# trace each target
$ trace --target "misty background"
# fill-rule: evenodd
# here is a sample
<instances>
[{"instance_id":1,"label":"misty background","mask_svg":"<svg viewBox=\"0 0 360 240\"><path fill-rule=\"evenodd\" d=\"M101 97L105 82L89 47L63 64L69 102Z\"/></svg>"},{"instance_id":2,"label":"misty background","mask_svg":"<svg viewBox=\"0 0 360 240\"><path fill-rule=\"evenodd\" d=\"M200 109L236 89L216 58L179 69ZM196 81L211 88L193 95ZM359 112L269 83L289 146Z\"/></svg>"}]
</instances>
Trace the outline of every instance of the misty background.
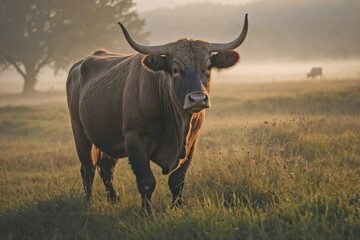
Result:
<instances>
[{"instance_id":1,"label":"misty background","mask_svg":"<svg viewBox=\"0 0 360 240\"><path fill-rule=\"evenodd\" d=\"M241 31L245 13L249 13L249 35L241 49L242 56L248 61L287 60L303 60L324 59L355 58L360 56L360 1L356 0L261 0L246 4L195 3L171 8L162 8L140 13L146 21L145 29L151 32L150 43L161 43L175 40L184 37L213 41L224 42L233 40Z\"/></svg>"},{"instance_id":2,"label":"misty background","mask_svg":"<svg viewBox=\"0 0 360 240\"><path fill-rule=\"evenodd\" d=\"M360 0L259 0L255 1L247 0L197 1L185 0L180 2L156 0L151 1L141 0L135 0L133 10L137 11L139 18L144 20L143 32L147 33L146 38L138 40L150 44L162 44L183 38L200 39L212 42L230 42L241 32L245 14L249 13L249 31L247 39L238 50L241 55L241 63L230 71L219 74L215 73L213 77L218 81L235 81L240 82L304 80L306 72L309 72L311 67L323 67L325 78L355 78L360 76ZM36 89L43 90L51 90L64 89L67 71L63 71L57 76L53 76L52 69L46 68L41 71ZM0 74L0 93L21 92L22 78L11 68ZM114 26L111 33L118 39L119 45L125 41L118 27ZM100 41L98 48L102 47L114 52L125 51L129 52L129 49L121 49L114 46L103 46ZM90 54L97 48L87 50ZM129 28L130 34L133 29Z\"/></svg>"}]
</instances>

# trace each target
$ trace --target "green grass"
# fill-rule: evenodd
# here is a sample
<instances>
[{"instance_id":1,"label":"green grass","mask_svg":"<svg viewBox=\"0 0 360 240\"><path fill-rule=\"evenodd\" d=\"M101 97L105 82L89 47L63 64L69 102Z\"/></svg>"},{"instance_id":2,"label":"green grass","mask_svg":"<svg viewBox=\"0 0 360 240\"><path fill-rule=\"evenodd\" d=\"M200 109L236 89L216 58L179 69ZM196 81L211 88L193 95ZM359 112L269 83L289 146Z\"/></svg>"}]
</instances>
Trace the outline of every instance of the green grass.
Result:
<instances>
[{"instance_id":1,"label":"green grass","mask_svg":"<svg viewBox=\"0 0 360 240\"><path fill-rule=\"evenodd\" d=\"M31 106L10 106L0 107L0 239L251 239L360 239L360 81L306 81L300 82L256 84L214 84L212 91L212 108L208 110L196 152L195 158L187 176L184 192L185 204L181 209L170 209L171 194L167 186L167 176L163 176L158 166L152 166L158 184L153 196L154 214L146 217L140 210L140 197L136 188L135 178L126 160L120 161L116 169L115 184L121 198L121 203L112 205L106 202L105 190L97 174L94 189L94 203L90 206L84 205L79 161L76 156L66 104L60 103Z\"/></svg>"}]
</instances>

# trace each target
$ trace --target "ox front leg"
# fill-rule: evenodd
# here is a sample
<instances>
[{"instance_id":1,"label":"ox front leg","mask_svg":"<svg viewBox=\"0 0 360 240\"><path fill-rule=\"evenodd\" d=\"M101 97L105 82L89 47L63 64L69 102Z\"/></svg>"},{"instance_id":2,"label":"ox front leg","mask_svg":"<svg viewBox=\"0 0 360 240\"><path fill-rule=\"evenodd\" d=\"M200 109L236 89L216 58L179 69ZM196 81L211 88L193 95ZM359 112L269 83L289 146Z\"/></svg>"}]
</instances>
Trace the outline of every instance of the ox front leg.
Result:
<instances>
[{"instance_id":1,"label":"ox front leg","mask_svg":"<svg viewBox=\"0 0 360 240\"><path fill-rule=\"evenodd\" d=\"M156 186L156 182L153 174L150 167L150 161L145 144L143 144L144 140L137 137L127 138L126 144L126 148L130 164L131 164L134 173L136 177L137 185L139 191L141 195L142 201L142 209L147 212L151 214L151 197L154 190Z\"/></svg>"},{"instance_id":2,"label":"ox front leg","mask_svg":"<svg viewBox=\"0 0 360 240\"><path fill-rule=\"evenodd\" d=\"M118 202L120 199L113 186L114 170L117 160L103 153L102 156L97 163L98 167L99 173L102 179L106 190L107 196L107 200L113 202Z\"/></svg>"},{"instance_id":3,"label":"ox front leg","mask_svg":"<svg viewBox=\"0 0 360 240\"><path fill-rule=\"evenodd\" d=\"M187 159L176 169L176 170L171 173L168 180L168 184L172 194L172 208L175 207L181 206L183 203L182 196L181 196L184 185L185 178L187 170L190 164L191 160Z\"/></svg>"},{"instance_id":4,"label":"ox front leg","mask_svg":"<svg viewBox=\"0 0 360 240\"><path fill-rule=\"evenodd\" d=\"M187 157L177 169L171 173L168 180L168 184L170 189L172 193L172 208L181 206L183 203L182 197L182 193L184 185L186 173L192 161L193 156L195 147L196 139L197 134L193 136L195 136L190 148L190 150Z\"/></svg>"}]
</instances>

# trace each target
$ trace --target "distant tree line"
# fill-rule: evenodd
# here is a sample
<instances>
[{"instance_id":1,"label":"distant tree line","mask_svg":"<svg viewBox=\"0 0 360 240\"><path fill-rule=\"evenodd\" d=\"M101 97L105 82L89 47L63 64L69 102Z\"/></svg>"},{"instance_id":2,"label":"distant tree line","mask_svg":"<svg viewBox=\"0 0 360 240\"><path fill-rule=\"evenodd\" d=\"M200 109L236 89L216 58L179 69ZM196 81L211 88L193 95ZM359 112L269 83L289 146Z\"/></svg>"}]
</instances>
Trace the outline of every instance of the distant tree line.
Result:
<instances>
[{"instance_id":1,"label":"distant tree line","mask_svg":"<svg viewBox=\"0 0 360 240\"><path fill-rule=\"evenodd\" d=\"M123 51L127 51L126 46L121 40L121 35L117 25L118 20L123 22L131 31L135 38L145 43L148 35L143 29L145 23L132 8L134 4L132 0L74 0L70 1L54 0L0 0L0 63L1 71L13 67L24 79L23 93L34 92L40 70L47 66L52 67L55 72L67 68L71 62L79 59L97 48L102 47Z\"/></svg>"},{"instance_id":2,"label":"distant tree line","mask_svg":"<svg viewBox=\"0 0 360 240\"><path fill-rule=\"evenodd\" d=\"M247 39L241 47L242 59L255 62L277 60L288 60L305 61L315 59L323 59L360 58L360 0L260 0L242 4L228 5L203 2L180 6L170 9L160 8L140 14L146 21L146 28L152 32L150 42L161 43L185 37L191 38L204 39L211 41L226 42L237 36L242 27L244 14L249 12L249 31Z\"/></svg>"}]
</instances>

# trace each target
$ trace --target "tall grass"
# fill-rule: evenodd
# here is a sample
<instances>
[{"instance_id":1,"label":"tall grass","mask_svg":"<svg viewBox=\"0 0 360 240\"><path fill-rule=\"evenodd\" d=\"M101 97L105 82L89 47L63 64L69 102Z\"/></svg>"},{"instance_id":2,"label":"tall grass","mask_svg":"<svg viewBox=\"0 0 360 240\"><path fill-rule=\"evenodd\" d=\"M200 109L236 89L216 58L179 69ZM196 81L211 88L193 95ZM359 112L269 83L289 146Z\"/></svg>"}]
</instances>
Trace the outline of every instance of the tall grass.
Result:
<instances>
[{"instance_id":1,"label":"tall grass","mask_svg":"<svg viewBox=\"0 0 360 240\"><path fill-rule=\"evenodd\" d=\"M214 85L212 92L213 108L208 111L194 160L187 176L184 192L185 203L182 208L170 209L170 192L167 186L167 176L163 176L157 166L151 165L158 183L153 198L154 214L146 217L140 210L140 197L136 188L135 179L126 160L120 161L116 169L115 185L121 197L121 203L112 205L106 202L106 195L101 181L97 175L94 188L94 203L88 206L83 203L83 193L79 170L80 165L77 159L65 103L36 106L0 107L0 239L313 239L360 239L360 136L359 81L315 82L238 85Z\"/></svg>"}]
</instances>

